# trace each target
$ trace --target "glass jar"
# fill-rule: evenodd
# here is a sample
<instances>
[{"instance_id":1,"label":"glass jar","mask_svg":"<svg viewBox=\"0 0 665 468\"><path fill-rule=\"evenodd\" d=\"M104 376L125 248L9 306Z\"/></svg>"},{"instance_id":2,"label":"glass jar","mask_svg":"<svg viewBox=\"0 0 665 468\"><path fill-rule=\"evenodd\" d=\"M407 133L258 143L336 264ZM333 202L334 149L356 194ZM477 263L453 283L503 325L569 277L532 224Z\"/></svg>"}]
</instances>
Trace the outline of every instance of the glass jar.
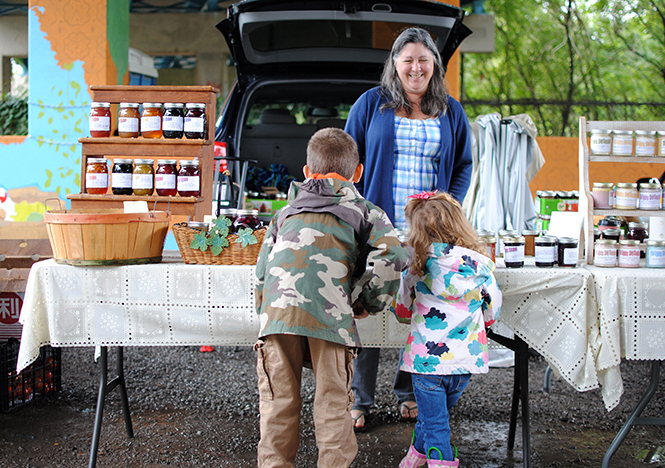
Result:
<instances>
[{"instance_id":1,"label":"glass jar","mask_svg":"<svg viewBox=\"0 0 665 468\"><path fill-rule=\"evenodd\" d=\"M633 132L626 130L613 130L612 133L612 154L616 156L632 156L633 152Z\"/></svg>"},{"instance_id":2,"label":"glass jar","mask_svg":"<svg viewBox=\"0 0 665 468\"><path fill-rule=\"evenodd\" d=\"M646 267L651 268L665 268L665 240L652 240L646 240Z\"/></svg>"},{"instance_id":3,"label":"glass jar","mask_svg":"<svg viewBox=\"0 0 665 468\"><path fill-rule=\"evenodd\" d=\"M200 197L200 176L199 161L195 159L193 160L180 160L180 167L177 178L177 190L179 195L185 197Z\"/></svg>"},{"instance_id":4,"label":"glass jar","mask_svg":"<svg viewBox=\"0 0 665 468\"><path fill-rule=\"evenodd\" d=\"M617 183L615 191L615 196L614 200L616 209L624 209L633 210L637 208L638 192L636 183Z\"/></svg>"},{"instance_id":5,"label":"glass jar","mask_svg":"<svg viewBox=\"0 0 665 468\"><path fill-rule=\"evenodd\" d=\"M188 227L196 230L202 232L206 232L209 230L209 226L207 222L188 221L188 224L187 222Z\"/></svg>"},{"instance_id":6,"label":"glass jar","mask_svg":"<svg viewBox=\"0 0 665 468\"><path fill-rule=\"evenodd\" d=\"M258 210L248 210L238 209L237 212L237 218L233 224L233 232L237 232L242 229L246 228L250 228L253 230L259 229L262 225L259 219L258 214Z\"/></svg>"},{"instance_id":7,"label":"glass jar","mask_svg":"<svg viewBox=\"0 0 665 468\"><path fill-rule=\"evenodd\" d=\"M591 135L589 145L589 150L590 154L595 155L608 155L611 153L612 145L612 138L609 130L599 129L591 129Z\"/></svg>"},{"instance_id":8,"label":"glass jar","mask_svg":"<svg viewBox=\"0 0 665 468\"><path fill-rule=\"evenodd\" d=\"M566 207L566 211L574 212L578 212L579 208L579 191L574 190L574 191L567 192Z\"/></svg>"},{"instance_id":9,"label":"glass jar","mask_svg":"<svg viewBox=\"0 0 665 468\"><path fill-rule=\"evenodd\" d=\"M111 118L110 103L106 102L92 102L91 105L89 117L89 126L90 136L96 138L103 138L110 137L111 133Z\"/></svg>"},{"instance_id":10,"label":"glass jar","mask_svg":"<svg viewBox=\"0 0 665 468\"><path fill-rule=\"evenodd\" d=\"M665 131L658 131L657 134L657 145L656 152L657 156L661 157L665 157Z\"/></svg>"},{"instance_id":11,"label":"glass jar","mask_svg":"<svg viewBox=\"0 0 665 468\"><path fill-rule=\"evenodd\" d=\"M656 131L636 130L635 133L635 156L646 157L652 157L656 155Z\"/></svg>"},{"instance_id":12,"label":"glass jar","mask_svg":"<svg viewBox=\"0 0 665 468\"><path fill-rule=\"evenodd\" d=\"M506 268L520 268L524 266L524 253L525 239L521 236L508 236L504 237L504 257Z\"/></svg>"},{"instance_id":13,"label":"glass jar","mask_svg":"<svg viewBox=\"0 0 665 468\"><path fill-rule=\"evenodd\" d=\"M548 236L536 237L534 241L535 259L535 263L536 267L553 267L557 260L557 239L554 237Z\"/></svg>"},{"instance_id":14,"label":"glass jar","mask_svg":"<svg viewBox=\"0 0 665 468\"><path fill-rule=\"evenodd\" d=\"M199 103L187 103L186 105L187 111L185 115L184 128L185 137L189 139L206 139L207 127L207 121L205 111L205 104Z\"/></svg>"},{"instance_id":15,"label":"glass jar","mask_svg":"<svg viewBox=\"0 0 665 468\"><path fill-rule=\"evenodd\" d=\"M129 159L114 159L111 178L112 193L115 195L133 195L132 184L133 164L133 160Z\"/></svg>"},{"instance_id":16,"label":"glass jar","mask_svg":"<svg viewBox=\"0 0 665 468\"><path fill-rule=\"evenodd\" d=\"M602 234L603 231L607 229L621 229L621 220L615 216L607 216L598 222L598 227Z\"/></svg>"},{"instance_id":17,"label":"glass jar","mask_svg":"<svg viewBox=\"0 0 665 468\"><path fill-rule=\"evenodd\" d=\"M157 139L162 137L162 119L163 115L162 106L160 103L143 103L143 108L140 125L141 129L141 135L145 138Z\"/></svg>"},{"instance_id":18,"label":"glass jar","mask_svg":"<svg viewBox=\"0 0 665 468\"><path fill-rule=\"evenodd\" d=\"M106 158L87 158L86 163L86 173L85 177L86 183L86 193L91 194L106 194L108 190L108 184L109 182L107 162Z\"/></svg>"},{"instance_id":19,"label":"glass jar","mask_svg":"<svg viewBox=\"0 0 665 468\"><path fill-rule=\"evenodd\" d=\"M660 183L639 183L639 210L661 210L661 203L662 191Z\"/></svg>"},{"instance_id":20,"label":"glass jar","mask_svg":"<svg viewBox=\"0 0 665 468\"><path fill-rule=\"evenodd\" d=\"M576 267L578 255L577 254L578 241L574 238L563 237L558 239L558 263L559 267Z\"/></svg>"},{"instance_id":21,"label":"glass jar","mask_svg":"<svg viewBox=\"0 0 665 468\"><path fill-rule=\"evenodd\" d=\"M538 235L539 232L536 230L522 230L522 236L525 240L525 256L531 257L535 255L535 239Z\"/></svg>"},{"instance_id":22,"label":"glass jar","mask_svg":"<svg viewBox=\"0 0 665 468\"><path fill-rule=\"evenodd\" d=\"M164 112L162 121L163 137L169 139L179 139L183 137L184 131L184 105L181 103L164 103Z\"/></svg>"},{"instance_id":23,"label":"glass jar","mask_svg":"<svg viewBox=\"0 0 665 468\"><path fill-rule=\"evenodd\" d=\"M480 241L485 245L488 257L494 262L496 262L496 237L489 231L485 231L491 233L484 235L479 235Z\"/></svg>"},{"instance_id":24,"label":"glass jar","mask_svg":"<svg viewBox=\"0 0 665 468\"><path fill-rule=\"evenodd\" d=\"M619 242L618 255L618 266L624 268L635 268L639 267L641 255L640 241L636 240L623 239Z\"/></svg>"},{"instance_id":25,"label":"glass jar","mask_svg":"<svg viewBox=\"0 0 665 468\"><path fill-rule=\"evenodd\" d=\"M636 222L628 222L628 229L624 239L632 240L636 240L643 244L649 237L648 228L648 223ZM641 253L641 258L645 258L645 253L643 250Z\"/></svg>"},{"instance_id":26,"label":"glass jar","mask_svg":"<svg viewBox=\"0 0 665 468\"><path fill-rule=\"evenodd\" d=\"M231 221L231 225L229 226L229 230L233 233L232 228L233 224L237 218L237 214L238 210L234 208L220 208L218 215L218 217L222 217L223 216L227 218Z\"/></svg>"},{"instance_id":27,"label":"glass jar","mask_svg":"<svg viewBox=\"0 0 665 468\"><path fill-rule=\"evenodd\" d=\"M594 264L599 267L616 267L617 263L617 242L609 239L602 239L594 243Z\"/></svg>"},{"instance_id":28,"label":"glass jar","mask_svg":"<svg viewBox=\"0 0 665 468\"><path fill-rule=\"evenodd\" d=\"M132 181L133 195L148 196L153 195L154 185L154 159L136 159L133 171Z\"/></svg>"},{"instance_id":29,"label":"glass jar","mask_svg":"<svg viewBox=\"0 0 665 468\"><path fill-rule=\"evenodd\" d=\"M157 160L157 168L155 172L155 189L158 196L174 196L178 194L176 184L176 179L178 171L176 160L172 160Z\"/></svg>"},{"instance_id":30,"label":"glass jar","mask_svg":"<svg viewBox=\"0 0 665 468\"><path fill-rule=\"evenodd\" d=\"M601 232L601 239L612 240L613 240L618 243L621 237L621 230L619 229L606 229L602 231Z\"/></svg>"},{"instance_id":31,"label":"glass jar","mask_svg":"<svg viewBox=\"0 0 665 468\"><path fill-rule=\"evenodd\" d=\"M601 239L601 232L599 228L595 227L594 230L594 241Z\"/></svg>"},{"instance_id":32,"label":"glass jar","mask_svg":"<svg viewBox=\"0 0 665 468\"><path fill-rule=\"evenodd\" d=\"M118 123L118 135L122 138L137 138L139 135L139 123L140 119L139 108L139 103L133 103L123 102L119 104Z\"/></svg>"},{"instance_id":33,"label":"glass jar","mask_svg":"<svg viewBox=\"0 0 665 468\"><path fill-rule=\"evenodd\" d=\"M500 257L504 257L504 238L506 237L510 237L519 236L519 232L515 230L507 230L503 229L505 230L499 230L498 237L498 252Z\"/></svg>"},{"instance_id":34,"label":"glass jar","mask_svg":"<svg viewBox=\"0 0 665 468\"><path fill-rule=\"evenodd\" d=\"M613 207L613 183L601 182L593 182L592 195L594 202L594 208L601 209L609 209Z\"/></svg>"}]
</instances>

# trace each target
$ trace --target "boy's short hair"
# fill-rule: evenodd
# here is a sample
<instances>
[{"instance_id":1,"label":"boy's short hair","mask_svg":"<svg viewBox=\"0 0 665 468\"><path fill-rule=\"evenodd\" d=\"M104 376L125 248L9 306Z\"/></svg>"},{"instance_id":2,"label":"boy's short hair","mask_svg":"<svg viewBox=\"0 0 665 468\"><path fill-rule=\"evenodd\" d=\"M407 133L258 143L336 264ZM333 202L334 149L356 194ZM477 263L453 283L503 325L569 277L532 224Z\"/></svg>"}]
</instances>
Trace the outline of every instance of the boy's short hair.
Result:
<instances>
[{"instance_id":1,"label":"boy's short hair","mask_svg":"<svg viewBox=\"0 0 665 468\"><path fill-rule=\"evenodd\" d=\"M312 173L326 174L332 172L336 173L347 179L351 179L359 163L359 156L356 142L349 134L342 130L337 128L323 128L315 133L309 140L307 148L307 165Z\"/></svg>"}]
</instances>

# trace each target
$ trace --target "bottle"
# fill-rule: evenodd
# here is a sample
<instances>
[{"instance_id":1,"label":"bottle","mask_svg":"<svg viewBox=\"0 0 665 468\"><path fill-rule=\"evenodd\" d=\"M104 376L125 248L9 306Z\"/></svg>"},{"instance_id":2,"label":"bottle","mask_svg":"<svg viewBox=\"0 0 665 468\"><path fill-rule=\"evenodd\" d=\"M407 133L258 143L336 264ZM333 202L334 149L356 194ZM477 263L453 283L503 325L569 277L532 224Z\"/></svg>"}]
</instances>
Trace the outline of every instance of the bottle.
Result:
<instances>
[{"instance_id":1,"label":"bottle","mask_svg":"<svg viewBox=\"0 0 665 468\"><path fill-rule=\"evenodd\" d=\"M199 161L195 159L193 160L180 160L180 167L177 178L177 190L179 195L185 197L200 197L200 178Z\"/></svg>"},{"instance_id":2,"label":"bottle","mask_svg":"<svg viewBox=\"0 0 665 468\"><path fill-rule=\"evenodd\" d=\"M140 104L136 103L121 102L119 106L118 123L118 135L122 138L137 138L139 135L139 126L140 116L138 108Z\"/></svg>"},{"instance_id":3,"label":"bottle","mask_svg":"<svg viewBox=\"0 0 665 468\"><path fill-rule=\"evenodd\" d=\"M132 159L115 159L112 171L111 181L112 191L113 195L133 195L132 185L133 163Z\"/></svg>"},{"instance_id":4,"label":"bottle","mask_svg":"<svg viewBox=\"0 0 665 468\"><path fill-rule=\"evenodd\" d=\"M163 117L162 106L160 103L143 103L143 110L141 116L141 120L140 124L141 128L141 135L145 138L151 138L156 139L162 137L162 115Z\"/></svg>"},{"instance_id":5,"label":"bottle","mask_svg":"<svg viewBox=\"0 0 665 468\"><path fill-rule=\"evenodd\" d=\"M515 236L511 237L505 237L503 241L504 243L504 258L506 267L511 268L520 268L524 266L525 248L525 239L521 236Z\"/></svg>"},{"instance_id":6,"label":"bottle","mask_svg":"<svg viewBox=\"0 0 665 468\"><path fill-rule=\"evenodd\" d=\"M110 103L106 102L92 102L89 117L89 124L90 136L96 138L101 138L110 137L111 131L111 118Z\"/></svg>"},{"instance_id":7,"label":"bottle","mask_svg":"<svg viewBox=\"0 0 665 468\"><path fill-rule=\"evenodd\" d=\"M183 137L184 129L184 113L183 109L184 105L181 103L164 103L164 112L162 120L163 137L169 139L179 139Z\"/></svg>"},{"instance_id":8,"label":"bottle","mask_svg":"<svg viewBox=\"0 0 665 468\"><path fill-rule=\"evenodd\" d=\"M108 171L107 160L104 158L87 158L86 165L86 173L85 177L86 181L86 193L91 194L106 194L108 190Z\"/></svg>"},{"instance_id":9,"label":"bottle","mask_svg":"<svg viewBox=\"0 0 665 468\"><path fill-rule=\"evenodd\" d=\"M176 179L178 171L177 169L176 160L157 160L157 168L155 172L155 187L157 195L162 196L174 196L178 194L176 184Z\"/></svg>"},{"instance_id":10,"label":"bottle","mask_svg":"<svg viewBox=\"0 0 665 468\"><path fill-rule=\"evenodd\" d=\"M199 103L186 103L187 111L184 122L184 133L186 138L191 139L206 139L207 127L207 123L205 111L205 104Z\"/></svg>"},{"instance_id":11,"label":"bottle","mask_svg":"<svg viewBox=\"0 0 665 468\"><path fill-rule=\"evenodd\" d=\"M154 161L151 159L136 159L134 167L132 181L133 195L150 196L153 194L154 186Z\"/></svg>"}]
</instances>

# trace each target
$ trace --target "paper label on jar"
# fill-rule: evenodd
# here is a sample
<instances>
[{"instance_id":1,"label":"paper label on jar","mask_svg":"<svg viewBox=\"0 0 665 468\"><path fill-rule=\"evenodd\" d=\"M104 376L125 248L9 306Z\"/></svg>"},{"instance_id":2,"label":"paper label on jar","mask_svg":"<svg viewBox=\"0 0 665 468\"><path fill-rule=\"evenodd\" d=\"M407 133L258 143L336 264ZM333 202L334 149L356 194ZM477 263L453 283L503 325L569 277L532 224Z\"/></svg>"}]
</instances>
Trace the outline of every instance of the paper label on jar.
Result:
<instances>
[{"instance_id":1,"label":"paper label on jar","mask_svg":"<svg viewBox=\"0 0 665 468\"><path fill-rule=\"evenodd\" d=\"M200 183L200 176L178 176L177 179L178 191L190 192L193 191L199 191Z\"/></svg>"},{"instance_id":2,"label":"paper label on jar","mask_svg":"<svg viewBox=\"0 0 665 468\"><path fill-rule=\"evenodd\" d=\"M184 132L199 132L199 133L204 131L204 118L198 117L185 117L184 128Z\"/></svg>"},{"instance_id":3,"label":"paper label on jar","mask_svg":"<svg viewBox=\"0 0 665 468\"><path fill-rule=\"evenodd\" d=\"M563 255L564 265L573 265L577 263L577 248L564 248L563 251Z\"/></svg>"},{"instance_id":4,"label":"paper label on jar","mask_svg":"<svg viewBox=\"0 0 665 468\"><path fill-rule=\"evenodd\" d=\"M110 117L104 116L91 116L89 120L89 131L110 131Z\"/></svg>"},{"instance_id":5,"label":"paper label on jar","mask_svg":"<svg viewBox=\"0 0 665 468\"><path fill-rule=\"evenodd\" d=\"M538 263L552 263L555 261L557 249L556 246L543 246L535 245L535 261Z\"/></svg>"},{"instance_id":6,"label":"paper label on jar","mask_svg":"<svg viewBox=\"0 0 665 468\"><path fill-rule=\"evenodd\" d=\"M633 149L633 139L629 137L623 137L625 138L615 136L613 140L613 153L616 155L632 155Z\"/></svg>"},{"instance_id":7,"label":"paper label on jar","mask_svg":"<svg viewBox=\"0 0 665 468\"><path fill-rule=\"evenodd\" d=\"M183 131L183 117L177 116L164 116L162 122L164 132L165 131Z\"/></svg>"},{"instance_id":8,"label":"paper label on jar","mask_svg":"<svg viewBox=\"0 0 665 468\"><path fill-rule=\"evenodd\" d=\"M153 189L153 174L132 174L132 189Z\"/></svg>"},{"instance_id":9,"label":"paper label on jar","mask_svg":"<svg viewBox=\"0 0 665 468\"><path fill-rule=\"evenodd\" d=\"M617 189L615 195L615 204L616 208L631 209L636 208L637 204L637 196L638 198L637 190L633 189Z\"/></svg>"},{"instance_id":10,"label":"paper label on jar","mask_svg":"<svg viewBox=\"0 0 665 468\"><path fill-rule=\"evenodd\" d=\"M108 188L108 174L104 173L86 173L86 188Z\"/></svg>"},{"instance_id":11,"label":"paper label on jar","mask_svg":"<svg viewBox=\"0 0 665 468\"><path fill-rule=\"evenodd\" d=\"M641 190L639 194L639 208L643 210L660 210L661 198L661 194L660 190Z\"/></svg>"},{"instance_id":12,"label":"paper label on jar","mask_svg":"<svg viewBox=\"0 0 665 468\"><path fill-rule=\"evenodd\" d=\"M592 154L601 155L605 155L610 154L611 149L611 145L612 139L607 134L602 136L592 136L590 140L590 150Z\"/></svg>"},{"instance_id":13,"label":"paper label on jar","mask_svg":"<svg viewBox=\"0 0 665 468\"><path fill-rule=\"evenodd\" d=\"M155 177L155 189L172 189L176 188L176 174L156 174Z\"/></svg>"},{"instance_id":14,"label":"paper label on jar","mask_svg":"<svg viewBox=\"0 0 665 468\"><path fill-rule=\"evenodd\" d=\"M656 142L655 138L635 138L635 156L655 156Z\"/></svg>"},{"instance_id":15,"label":"paper label on jar","mask_svg":"<svg viewBox=\"0 0 665 468\"><path fill-rule=\"evenodd\" d=\"M648 267L665 267L665 248L659 247L647 247L646 263Z\"/></svg>"},{"instance_id":16,"label":"paper label on jar","mask_svg":"<svg viewBox=\"0 0 665 468\"><path fill-rule=\"evenodd\" d=\"M596 246L595 250L594 263L598 266L616 266L617 256L616 248L608 248Z\"/></svg>"},{"instance_id":17,"label":"paper label on jar","mask_svg":"<svg viewBox=\"0 0 665 468\"><path fill-rule=\"evenodd\" d=\"M158 116L149 116L145 117L141 117L141 132L154 131L159 131L161 128L161 123L162 119Z\"/></svg>"},{"instance_id":18,"label":"paper label on jar","mask_svg":"<svg viewBox=\"0 0 665 468\"><path fill-rule=\"evenodd\" d=\"M123 133L137 133L139 129L139 119L131 117L121 117L118 121L118 132Z\"/></svg>"},{"instance_id":19,"label":"paper label on jar","mask_svg":"<svg viewBox=\"0 0 665 468\"><path fill-rule=\"evenodd\" d=\"M525 250L524 245L504 245L504 258L506 263L510 263L523 262L525 257Z\"/></svg>"},{"instance_id":20,"label":"paper label on jar","mask_svg":"<svg viewBox=\"0 0 665 468\"><path fill-rule=\"evenodd\" d=\"M639 266L641 252L639 248L625 247L620 247L618 255L619 257L619 267L634 267Z\"/></svg>"},{"instance_id":21,"label":"paper label on jar","mask_svg":"<svg viewBox=\"0 0 665 468\"><path fill-rule=\"evenodd\" d=\"M112 188L132 188L132 173L112 173Z\"/></svg>"}]
</instances>

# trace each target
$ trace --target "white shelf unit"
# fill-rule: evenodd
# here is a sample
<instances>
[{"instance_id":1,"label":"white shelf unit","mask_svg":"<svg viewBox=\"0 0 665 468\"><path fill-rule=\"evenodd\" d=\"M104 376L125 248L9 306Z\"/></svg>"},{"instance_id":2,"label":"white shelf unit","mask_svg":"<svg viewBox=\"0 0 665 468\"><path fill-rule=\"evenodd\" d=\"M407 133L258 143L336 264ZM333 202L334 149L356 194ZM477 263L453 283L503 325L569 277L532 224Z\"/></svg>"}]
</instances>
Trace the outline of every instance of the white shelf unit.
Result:
<instances>
[{"instance_id":1,"label":"white shelf unit","mask_svg":"<svg viewBox=\"0 0 665 468\"><path fill-rule=\"evenodd\" d=\"M665 164L665 157L605 156L589 155L588 134L592 129L615 130L638 130L665 131L665 121L587 121L585 117L580 117L579 128L579 211L585 214L584 227L584 234L586 249L585 259L587 264L593 264L594 244L594 215L605 216L609 215L622 216L660 216L665 217L665 210L654 211L650 210L595 209L591 190L589 172L589 162L636 163L660 163ZM606 181L615 183L624 181Z\"/></svg>"}]
</instances>

